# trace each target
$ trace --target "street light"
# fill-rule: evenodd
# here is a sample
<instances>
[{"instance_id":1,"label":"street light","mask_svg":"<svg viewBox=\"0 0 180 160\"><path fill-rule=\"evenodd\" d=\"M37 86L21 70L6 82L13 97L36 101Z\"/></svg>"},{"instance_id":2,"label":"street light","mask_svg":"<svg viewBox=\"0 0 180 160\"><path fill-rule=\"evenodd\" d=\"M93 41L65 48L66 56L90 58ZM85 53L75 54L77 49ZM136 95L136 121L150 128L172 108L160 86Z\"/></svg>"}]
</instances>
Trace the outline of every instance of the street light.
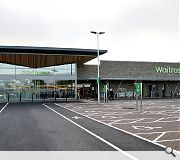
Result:
<instances>
[{"instance_id":1,"label":"street light","mask_svg":"<svg viewBox=\"0 0 180 160\"><path fill-rule=\"evenodd\" d=\"M105 32L98 32L92 31L90 32L97 35L97 51L98 65L98 74L97 78L98 90L98 103L100 103L100 84L99 86L100 82L100 75L99 70L100 72L100 67L99 54L99 35L101 34L105 34Z\"/></svg>"}]
</instances>

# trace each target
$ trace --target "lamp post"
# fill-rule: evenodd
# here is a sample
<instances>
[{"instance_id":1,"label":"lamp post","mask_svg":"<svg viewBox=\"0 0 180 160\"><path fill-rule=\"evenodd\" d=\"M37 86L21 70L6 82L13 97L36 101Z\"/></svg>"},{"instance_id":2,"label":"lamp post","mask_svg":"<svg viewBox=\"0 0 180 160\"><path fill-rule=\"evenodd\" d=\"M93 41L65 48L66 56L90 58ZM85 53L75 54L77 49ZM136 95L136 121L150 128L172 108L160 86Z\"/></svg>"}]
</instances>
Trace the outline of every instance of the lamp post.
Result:
<instances>
[{"instance_id":1,"label":"lamp post","mask_svg":"<svg viewBox=\"0 0 180 160\"><path fill-rule=\"evenodd\" d=\"M90 32L97 35L97 52L98 66L98 73L97 77L98 91L98 103L100 103L100 72L99 74L100 70L100 66L99 53L99 35L101 34L105 34L105 32L98 32L92 31Z\"/></svg>"}]
</instances>

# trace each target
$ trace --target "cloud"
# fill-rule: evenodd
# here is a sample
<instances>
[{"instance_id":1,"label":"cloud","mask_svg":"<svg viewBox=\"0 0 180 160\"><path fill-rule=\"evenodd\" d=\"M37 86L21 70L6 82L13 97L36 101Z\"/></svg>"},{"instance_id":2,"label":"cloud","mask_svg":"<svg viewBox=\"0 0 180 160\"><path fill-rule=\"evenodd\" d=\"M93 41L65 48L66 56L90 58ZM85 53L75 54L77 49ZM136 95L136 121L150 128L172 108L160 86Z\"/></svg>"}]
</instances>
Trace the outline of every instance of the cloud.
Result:
<instances>
[{"instance_id":1,"label":"cloud","mask_svg":"<svg viewBox=\"0 0 180 160\"><path fill-rule=\"evenodd\" d=\"M112 59L112 57L116 60L146 60L147 58L147 53L153 55L148 58L155 61L161 57L163 61L168 61L173 59L168 57L169 53L176 55L177 51L176 43L178 38L178 0L90 0L75 0L25 0L0 0L0 18L1 22L0 29L0 45L24 45L57 47L78 48L97 48L96 35L89 34L91 30L102 31L106 31L105 35L100 36L100 48L109 50L109 52L101 58L103 59ZM178 61L175 57L173 61ZM164 52L168 55L163 56Z\"/></svg>"}]
</instances>

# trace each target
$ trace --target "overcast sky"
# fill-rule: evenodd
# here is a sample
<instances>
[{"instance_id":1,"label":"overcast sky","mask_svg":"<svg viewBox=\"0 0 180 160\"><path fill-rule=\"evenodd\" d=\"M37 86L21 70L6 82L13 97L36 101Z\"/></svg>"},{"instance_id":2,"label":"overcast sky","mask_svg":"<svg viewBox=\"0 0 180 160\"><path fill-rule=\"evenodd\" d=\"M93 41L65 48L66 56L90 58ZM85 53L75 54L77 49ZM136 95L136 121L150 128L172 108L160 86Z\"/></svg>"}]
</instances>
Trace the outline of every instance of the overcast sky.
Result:
<instances>
[{"instance_id":1,"label":"overcast sky","mask_svg":"<svg viewBox=\"0 0 180 160\"><path fill-rule=\"evenodd\" d=\"M103 60L138 61L149 61L180 62L179 44L179 7L178 0L0 0L0 45L12 45L52 47L69 48L81 48L96 49L97 47L96 35L90 33L91 30L98 31L104 31L105 35L100 35L100 48L109 50L107 51L109 52L99 58Z\"/></svg>"}]
</instances>

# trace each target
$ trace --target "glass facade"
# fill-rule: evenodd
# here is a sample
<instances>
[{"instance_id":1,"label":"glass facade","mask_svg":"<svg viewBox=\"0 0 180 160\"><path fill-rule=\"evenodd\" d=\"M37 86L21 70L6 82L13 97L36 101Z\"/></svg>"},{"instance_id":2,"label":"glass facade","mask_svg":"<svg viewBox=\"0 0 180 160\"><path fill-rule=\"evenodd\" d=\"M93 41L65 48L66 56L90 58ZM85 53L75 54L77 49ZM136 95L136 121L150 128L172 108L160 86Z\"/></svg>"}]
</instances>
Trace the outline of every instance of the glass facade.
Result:
<instances>
[{"instance_id":1,"label":"glass facade","mask_svg":"<svg viewBox=\"0 0 180 160\"><path fill-rule=\"evenodd\" d=\"M11 101L30 101L50 99L67 98L75 98L75 80L77 80L76 69L76 64L71 64L55 66L40 68L35 69L27 67L14 65L0 63L0 102Z\"/></svg>"}]
</instances>

